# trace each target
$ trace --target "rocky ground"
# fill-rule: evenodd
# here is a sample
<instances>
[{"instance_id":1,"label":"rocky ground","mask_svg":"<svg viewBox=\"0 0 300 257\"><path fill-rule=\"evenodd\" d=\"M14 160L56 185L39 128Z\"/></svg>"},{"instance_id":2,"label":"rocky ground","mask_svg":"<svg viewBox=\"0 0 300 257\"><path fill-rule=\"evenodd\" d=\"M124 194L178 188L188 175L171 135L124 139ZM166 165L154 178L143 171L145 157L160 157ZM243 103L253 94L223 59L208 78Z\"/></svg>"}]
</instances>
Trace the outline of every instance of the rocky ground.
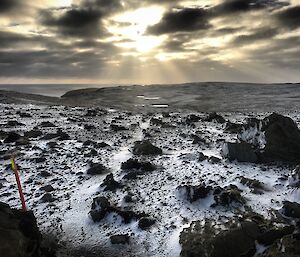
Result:
<instances>
[{"instance_id":1,"label":"rocky ground","mask_svg":"<svg viewBox=\"0 0 300 257\"><path fill-rule=\"evenodd\" d=\"M19 208L20 204L9 159L13 153L20 171L27 204L35 215L42 235L47 241L53 241L56 256L182 256L186 257L199 256L229 257L242 256L299 256L299 224L300 212L299 169L296 165L299 159L300 135L297 127L300 117L297 112L284 113L294 120L270 113L200 113L185 111L140 113L110 109L22 104L0 104L0 156L2 164L0 182L0 201L8 204L12 207Z\"/></svg>"}]
</instances>

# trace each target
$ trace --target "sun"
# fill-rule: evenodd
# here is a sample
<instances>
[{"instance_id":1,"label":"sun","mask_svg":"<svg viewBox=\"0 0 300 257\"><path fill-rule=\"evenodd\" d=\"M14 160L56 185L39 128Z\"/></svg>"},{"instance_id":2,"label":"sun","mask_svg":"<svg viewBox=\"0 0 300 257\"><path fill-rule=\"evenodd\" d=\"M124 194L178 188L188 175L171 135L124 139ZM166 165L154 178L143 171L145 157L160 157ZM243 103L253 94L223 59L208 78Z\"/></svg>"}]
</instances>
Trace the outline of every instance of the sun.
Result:
<instances>
[{"instance_id":1,"label":"sun","mask_svg":"<svg viewBox=\"0 0 300 257\"><path fill-rule=\"evenodd\" d=\"M121 42L116 43L117 46L129 49L134 49L139 52L143 53L148 52L162 43L164 37L150 36L143 35L148 27L157 23L161 20L164 10L162 7L156 6L151 6L153 7L141 8L133 11L129 11L115 16L111 19L118 25L113 25L108 28L110 32L117 36L121 41Z\"/></svg>"},{"instance_id":2,"label":"sun","mask_svg":"<svg viewBox=\"0 0 300 257\"><path fill-rule=\"evenodd\" d=\"M72 4L72 0L61 0L57 2L60 4L58 5L65 6L70 6Z\"/></svg>"},{"instance_id":3,"label":"sun","mask_svg":"<svg viewBox=\"0 0 300 257\"><path fill-rule=\"evenodd\" d=\"M67 7L72 5L73 1L74 0L52 0L47 3L51 6L60 7Z\"/></svg>"}]
</instances>

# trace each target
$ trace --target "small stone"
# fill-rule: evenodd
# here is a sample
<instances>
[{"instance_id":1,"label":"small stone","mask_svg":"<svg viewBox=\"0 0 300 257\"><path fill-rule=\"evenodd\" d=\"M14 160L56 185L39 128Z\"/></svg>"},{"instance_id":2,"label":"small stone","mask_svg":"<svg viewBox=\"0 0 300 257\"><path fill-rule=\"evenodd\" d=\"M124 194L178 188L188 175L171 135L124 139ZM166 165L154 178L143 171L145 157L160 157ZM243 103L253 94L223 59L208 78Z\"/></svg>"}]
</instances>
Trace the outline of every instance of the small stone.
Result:
<instances>
[{"instance_id":1,"label":"small stone","mask_svg":"<svg viewBox=\"0 0 300 257\"><path fill-rule=\"evenodd\" d=\"M92 164L90 168L87 170L87 174L92 175L101 175L108 172L108 170L105 166L100 163L94 163L96 164Z\"/></svg>"},{"instance_id":2,"label":"small stone","mask_svg":"<svg viewBox=\"0 0 300 257\"><path fill-rule=\"evenodd\" d=\"M156 220L155 222L155 219L147 217L144 217L140 219L138 224L139 228L142 228L140 229L145 230L155 224Z\"/></svg>"},{"instance_id":3,"label":"small stone","mask_svg":"<svg viewBox=\"0 0 300 257\"><path fill-rule=\"evenodd\" d=\"M128 234L123 234L125 235L112 235L110 238L111 243L114 244L129 244L129 240L130 238Z\"/></svg>"},{"instance_id":4,"label":"small stone","mask_svg":"<svg viewBox=\"0 0 300 257\"><path fill-rule=\"evenodd\" d=\"M55 200L52 195L53 194L47 193L45 193L41 198L40 200L45 203L48 202L54 202Z\"/></svg>"}]
</instances>

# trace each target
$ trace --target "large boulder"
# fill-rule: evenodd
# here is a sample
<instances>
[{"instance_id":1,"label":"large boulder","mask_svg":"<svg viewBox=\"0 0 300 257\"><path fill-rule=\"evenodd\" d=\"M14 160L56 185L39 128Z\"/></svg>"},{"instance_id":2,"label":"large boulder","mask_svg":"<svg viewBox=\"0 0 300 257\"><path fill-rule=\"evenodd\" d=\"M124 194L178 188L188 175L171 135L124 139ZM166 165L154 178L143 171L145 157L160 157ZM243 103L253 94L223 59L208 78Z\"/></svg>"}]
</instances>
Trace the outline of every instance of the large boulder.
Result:
<instances>
[{"instance_id":1,"label":"large boulder","mask_svg":"<svg viewBox=\"0 0 300 257\"><path fill-rule=\"evenodd\" d=\"M229 221L224 222L209 220L193 221L189 227L184 229L183 230L180 235L180 243L182 247L181 257L246 257L253 257L257 250L256 245L258 243L267 246L274 244L280 239L293 234L294 230L294 226L287 226L284 224L280 224L276 227L272 221L266 220L261 216L251 212L240 217L233 218ZM277 257L277 255L262 255L266 257ZM299 255L291 255L291 257L297 256Z\"/></svg>"},{"instance_id":2,"label":"large boulder","mask_svg":"<svg viewBox=\"0 0 300 257\"><path fill-rule=\"evenodd\" d=\"M262 253L257 255L257 257L299 257L300 255L300 238L299 233L297 234L291 235L287 235L273 243L273 244Z\"/></svg>"},{"instance_id":3,"label":"large boulder","mask_svg":"<svg viewBox=\"0 0 300 257\"><path fill-rule=\"evenodd\" d=\"M115 180L112 173L111 173L107 175L103 181L103 184L102 182L101 187L104 187L104 191L111 191L115 192L118 189L123 188L123 185Z\"/></svg>"},{"instance_id":4,"label":"large boulder","mask_svg":"<svg viewBox=\"0 0 300 257\"><path fill-rule=\"evenodd\" d=\"M286 216L294 218L300 218L300 204L295 202L285 201L283 203L283 214Z\"/></svg>"},{"instance_id":5,"label":"large boulder","mask_svg":"<svg viewBox=\"0 0 300 257\"><path fill-rule=\"evenodd\" d=\"M148 172L153 171L156 169L155 165L154 165L149 162L141 162L135 159L129 158L125 163L124 161L121 165L121 169L124 170L139 170L144 172Z\"/></svg>"},{"instance_id":6,"label":"large boulder","mask_svg":"<svg viewBox=\"0 0 300 257\"><path fill-rule=\"evenodd\" d=\"M241 190L236 186L231 184L223 188L221 187L219 187L215 188L213 194L215 195L214 196L215 203L212 204L212 208L213 207L219 206L228 207L232 205L243 205L246 203L246 199L241 195L242 190Z\"/></svg>"},{"instance_id":7,"label":"large boulder","mask_svg":"<svg viewBox=\"0 0 300 257\"><path fill-rule=\"evenodd\" d=\"M40 251L40 246L41 238L36 222L34 215L31 211L25 212L20 210L12 209L6 204L0 202L0 256L7 257L37 257L41 256Z\"/></svg>"},{"instance_id":8,"label":"large boulder","mask_svg":"<svg viewBox=\"0 0 300 257\"><path fill-rule=\"evenodd\" d=\"M236 160L240 162L250 162L254 163L258 162L258 157L251 145L251 144L245 142L241 142L239 143L228 143L224 146L223 153L223 154L226 158L227 156L229 160Z\"/></svg>"},{"instance_id":9,"label":"large boulder","mask_svg":"<svg viewBox=\"0 0 300 257\"><path fill-rule=\"evenodd\" d=\"M4 139L4 143L11 143L18 142L22 137L17 133L13 132L9 132L7 135L8 136Z\"/></svg>"},{"instance_id":10,"label":"large boulder","mask_svg":"<svg viewBox=\"0 0 300 257\"><path fill-rule=\"evenodd\" d=\"M108 172L110 170L103 165L104 164L98 163L92 163L91 162L90 167L87 171L87 174L92 175L102 175Z\"/></svg>"},{"instance_id":11,"label":"large boulder","mask_svg":"<svg viewBox=\"0 0 300 257\"><path fill-rule=\"evenodd\" d=\"M262 156L263 161L270 161L279 160L295 162L300 162L300 132L295 122L291 118L287 117L274 113L263 120L263 124L262 131L264 131L266 144Z\"/></svg>"},{"instance_id":12,"label":"large boulder","mask_svg":"<svg viewBox=\"0 0 300 257\"><path fill-rule=\"evenodd\" d=\"M139 141L135 142L133 149L133 153L136 155L158 155L162 154L162 150L158 147L155 146L147 140L143 140L145 141Z\"/></svg>"},{"instance_id":13,"label":"large boulder","mask_svg":"<svg viewBox=\"0 0 300 257\"><path fill-rule=\"evenodd\" d=\"M192 257L197 256L202 257L236 257L247 256L249 257L254 255L256 250L255 245L255 241L260 233L259 226L255 222L247 221L242 222L229 229L218 231L214 226L213 221L206 220L203 227L200 222L193 222L190 226L182 231L180 235L180 243L182 246L181 257Z\"/></svg>"},{"instance_id":14,"label":"large boulder","mask_svg":"<svg viewBox=\"0 0 300 257\"><path fill-rule=\"evenodd\" d=\"M238 141L235 143L226 143L222 153L231 160L237 160L243 162L257 162L266 163L279 161L295 163L300 162L300 132L295 122L291 118L275 113L274 113L262 120L253 119L249 119L247 123L243 125L242 131L238 134Z\"/></svg>"}]
</instances>

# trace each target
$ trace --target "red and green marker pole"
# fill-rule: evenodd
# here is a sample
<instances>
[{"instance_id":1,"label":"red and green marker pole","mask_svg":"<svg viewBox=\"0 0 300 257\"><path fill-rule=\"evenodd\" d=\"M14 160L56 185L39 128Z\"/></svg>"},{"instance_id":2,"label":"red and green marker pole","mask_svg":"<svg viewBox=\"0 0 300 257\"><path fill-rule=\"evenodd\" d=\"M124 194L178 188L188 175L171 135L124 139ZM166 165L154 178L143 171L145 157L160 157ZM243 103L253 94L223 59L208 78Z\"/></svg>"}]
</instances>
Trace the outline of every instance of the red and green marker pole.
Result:
<instances>
[{"instance_id":1,"label":"red and green marker pole","mask_svg":"<svg viewBox=\"0 0 300 257\"><path fill-rule=\"evenodd\" d=\"M23 193L21 184L19 175L16 163L15 162L15 158L13 157L12 156L11 161L12 169L14 173L16 180L19 193L22 205L22 209L23 211L27 211L25 200Z\"/></svg>"}]
</instances>

